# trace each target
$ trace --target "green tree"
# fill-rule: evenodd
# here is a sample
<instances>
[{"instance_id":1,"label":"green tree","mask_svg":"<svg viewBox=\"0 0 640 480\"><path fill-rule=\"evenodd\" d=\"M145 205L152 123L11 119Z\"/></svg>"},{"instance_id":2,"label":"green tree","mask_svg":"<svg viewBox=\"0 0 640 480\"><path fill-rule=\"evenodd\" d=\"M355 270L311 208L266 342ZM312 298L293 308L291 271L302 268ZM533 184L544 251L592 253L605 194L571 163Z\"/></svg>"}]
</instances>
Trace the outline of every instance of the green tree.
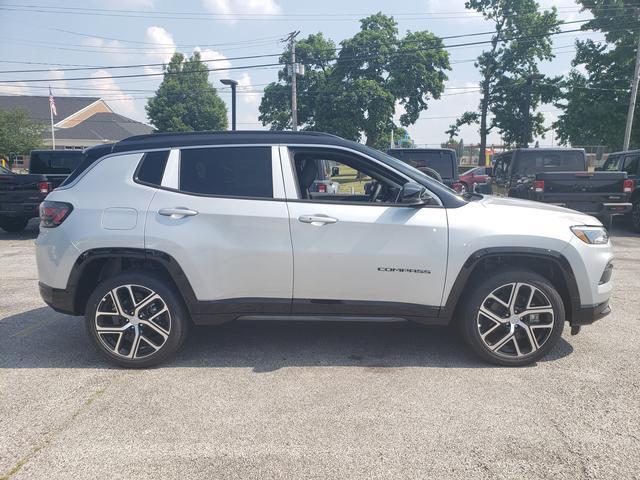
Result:
<instances>
[{"instance_id":1,"label":"green tree","mask_svg":"<svg viewBox=\"0 0 640 480\"><path fill-rule=\"evenodd\" d=\"M480 12L485 19L493 24L495 31L488 49L479 56L476 65L479 69L481 77L480 83L481 97L479 112L466 112L447 132L450 136L457 133L460 127L465 124L480 123L480 157L484 158L488 133L494 128L498 129L503 137L510 143L531 141L523 137L523 125L526 112L526 104L523 100L526 78L539 73L538 62L552 59L552 41L548 34L559 30L556 9L540 12L538 3L534 0L468 0L465 4L466 8ZM549 100L549 94L555 90L539 81L532 85L531 108L535 111L538 105ZM544 117L540 113L531 115L532 133L541 134L545 131L543 125ZM552 86L560 80L555 78L545 82ZM493 120L489 123L489 113L493 114Z\"/></svg>"},{"instance_id":2,"label":"green tree","mask_svg":"<svg viewBox=\"0 0 640 480\"><path fill-rule=\"evenodd\" d=\"M606 145L612 150L622 149L630 93L630 85L633 75L638 38L640 34L640 7L630 2L580 0L581 5L593 14L594 19L583 25L582 29L596 29L605 33L605 42L596 42L589 40L576 42L577 52L572 64L574 68L570 72L563 83L564 96L556 105L564 111L554 125L561 143L577 145ZM636 108L631 139L631 146L640 147L640 108Z\"/></svg>"},{"instance_id":3,"label":"green tree","mask_svg":"<svg viewBox=\"0 0 640 480\"><path fill-rule=\"evenodd\" d=\"M199 52L194 52L193 56L187 60L181 53L175 53L168 64L164 68L164 77L154 97L149 100L146 107L147 114L150 121L159 132L172 132L210 130L225 130L228 126L226 105L208 79L208 71L206 65L202 63Z\"/></svg>"},{"instance_id":4,"label":"green tree","mask_svg":"<svg viewBox=\"0 0 640 480\"><path fill-rule=\"evenodd\" d=\"M42 146L43 133L46 128L46 124L29 119L27 111L21 108L10 110L4 110L0 109L0 156L4 157L11 160L12 156L28 154L30 150L36 149Z\"/></svg>"},{"instance_id":5,"label":"green tree","mask_svg":"<svg viewBox=\"0 0 640 480\"><path fill-rule=\"evenodd\" d=\"M352 37L341 42L340 53L336 56L334 43L319 33L299 41L296 51L297 61L305 65L306 73L298 78L298 123L303 129L325 131L358 141L365 137L367 145L383 148L388 148L391 130L396 128L393 119L397 104L401 105L405 111L400 118L400 125L407 126L415 123L421 111L427 110L429 99L440 98L446 78L445 70L450 69L449 58L440 39L429 32L409 32L400 38L395 19L379 13L361 20L361 30ZM290 79L284 68L279 74L278 81L266 87L260 108L260 121L274 129L290 129ZM287 64L290 60L290 52L286 51L280 62Z\"/></svg>"}]
</instances>

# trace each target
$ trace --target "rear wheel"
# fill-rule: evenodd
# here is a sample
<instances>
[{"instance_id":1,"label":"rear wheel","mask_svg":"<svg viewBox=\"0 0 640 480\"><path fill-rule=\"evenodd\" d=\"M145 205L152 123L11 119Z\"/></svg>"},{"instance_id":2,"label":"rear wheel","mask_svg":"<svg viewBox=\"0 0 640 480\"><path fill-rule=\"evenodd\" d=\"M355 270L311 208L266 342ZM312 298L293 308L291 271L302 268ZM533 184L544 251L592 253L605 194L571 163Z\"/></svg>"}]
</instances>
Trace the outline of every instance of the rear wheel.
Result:
<instances>
[{"instance_id":1,"label":"rear wheel","mask_svg":"<svg viewBox=\"0 0 640 480\"><path fill-rule=\"evenodd\" d=\"M85 318L87 330L94 343L103 355L118 365L131 368L141 368L154 366L168 360L178 349L186 337L189 325L187 313L179 294L163 279L151 272L129 273L125 272L104 281L98 285L88 301Z\"/></svg>"},{"instance_id":2,"label":"rear wheel","mask_svg":"<svg viewBox=\"0 0 640 480\"><path fill-rule=\"evenodd\" d=\"M0 228L7 232L11 233L15 233L23 231L26 227L28 223L29 219L25 217L4 217L0 219Z\"/></svg>"},{"instance_id":3,"label":"rear wheel","mask_svg":"<svg viewBox=\"0 0 640 480\"><path fill-rule=\"evenodd\" d=\"M564 306L561 297L553 286L543 277L533 272L514 269L492 275L474 290L463 310L462 328L465 339L471 348L482 358L492 363L505 366L521 366L535 362L548 353L557 342L562 333L565 320Z\"/></svg>"},{"instance_id":4,"label":"rear wheel","mask_svg":"<svg viewBox=\"0 0 640 480\"><path fill-rule=\"evenodd\" d=\"M631 215L631 224L635 231L640 232L640 201L636 201L633 205Z\"/></svg>"}]
</instances>

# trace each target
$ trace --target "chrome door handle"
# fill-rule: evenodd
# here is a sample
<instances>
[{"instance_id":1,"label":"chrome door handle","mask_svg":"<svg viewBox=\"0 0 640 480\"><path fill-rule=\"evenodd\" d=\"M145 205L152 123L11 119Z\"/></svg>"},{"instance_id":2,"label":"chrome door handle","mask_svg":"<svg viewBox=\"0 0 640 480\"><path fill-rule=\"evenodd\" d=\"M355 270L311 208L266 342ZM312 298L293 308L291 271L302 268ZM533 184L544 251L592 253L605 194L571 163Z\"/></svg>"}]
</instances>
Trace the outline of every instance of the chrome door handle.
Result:
<instances>
[{"instance_id":1,"label":"chrome door handle","mask_svg":"<svg viewBox=\"0 0 640 480\"><path fill-rule=\"evenodd\" d=\"M297 219L303 223L307 223L316 225L333 224L337 223L338 219L321 214L314 215L302 215Z\"/></svg>"},{"instance_id":2,"label":"chrome door handle","mask_svg":"<svg viewBox=\"0 0 640 480\"><path fill-rule=\"evenodd\" d=\"M186 208L180 207L174 208L164 208L159 210L158 213L164 216L168 216L172 218L182 218L186 216L194 216L198 214L198 212L194 210Z\"/></svg>"}]
</instances>

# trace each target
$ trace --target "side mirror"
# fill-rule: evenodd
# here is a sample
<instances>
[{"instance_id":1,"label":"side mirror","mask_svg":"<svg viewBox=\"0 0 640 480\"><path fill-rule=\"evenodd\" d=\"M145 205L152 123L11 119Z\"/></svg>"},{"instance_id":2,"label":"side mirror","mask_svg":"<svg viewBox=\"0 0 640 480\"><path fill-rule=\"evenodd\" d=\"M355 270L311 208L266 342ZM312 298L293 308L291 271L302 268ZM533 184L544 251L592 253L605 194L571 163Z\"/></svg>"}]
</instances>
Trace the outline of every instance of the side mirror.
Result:
<instances>
[{"instance_id":1,"label":"side mirror","mask_svg":"<svg viewBox=\"0 0 640 480\"><path fill-rule=\"evenodd\" d=\"M399 198L399 202L404 205L411 206L420 206L430 204L432 197L428 193L425 187L419 184L412 182L407 182L402 188Z\"/></svg>"},{"instance_id":2,"label":"side mirror","mask_svg":"<svg viewBox=\"0 0 640 480\"><path fill-rule=\"evenodd\" d=\"M338 176L340 174L339 171L340 170L338 166L335 166L331 167L331 176Z\"/></svg>"}]
</instances>

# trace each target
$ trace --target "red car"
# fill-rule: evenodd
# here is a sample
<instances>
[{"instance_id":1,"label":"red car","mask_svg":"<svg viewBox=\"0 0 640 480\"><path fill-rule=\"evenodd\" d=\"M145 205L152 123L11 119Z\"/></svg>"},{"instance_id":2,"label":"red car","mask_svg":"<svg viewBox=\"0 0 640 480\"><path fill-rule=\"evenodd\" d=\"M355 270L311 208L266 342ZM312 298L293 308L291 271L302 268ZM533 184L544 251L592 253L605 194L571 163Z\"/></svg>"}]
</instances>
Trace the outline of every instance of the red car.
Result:
<instances>
[{"instance_id":1,"label":"red car","mask_svg":"<svg viewBox=\"0 0 640 480\"><path fill-rule=\"evenodd\" d=\"M489 180L489 176L487 174L487 167L479 166L470 169L459 175L459 179L458 181L460 185L457 189L460 193L464 193L469 191L473 192L475 189L475 185L485 183Z\"/></svg>"}]
</instances>

